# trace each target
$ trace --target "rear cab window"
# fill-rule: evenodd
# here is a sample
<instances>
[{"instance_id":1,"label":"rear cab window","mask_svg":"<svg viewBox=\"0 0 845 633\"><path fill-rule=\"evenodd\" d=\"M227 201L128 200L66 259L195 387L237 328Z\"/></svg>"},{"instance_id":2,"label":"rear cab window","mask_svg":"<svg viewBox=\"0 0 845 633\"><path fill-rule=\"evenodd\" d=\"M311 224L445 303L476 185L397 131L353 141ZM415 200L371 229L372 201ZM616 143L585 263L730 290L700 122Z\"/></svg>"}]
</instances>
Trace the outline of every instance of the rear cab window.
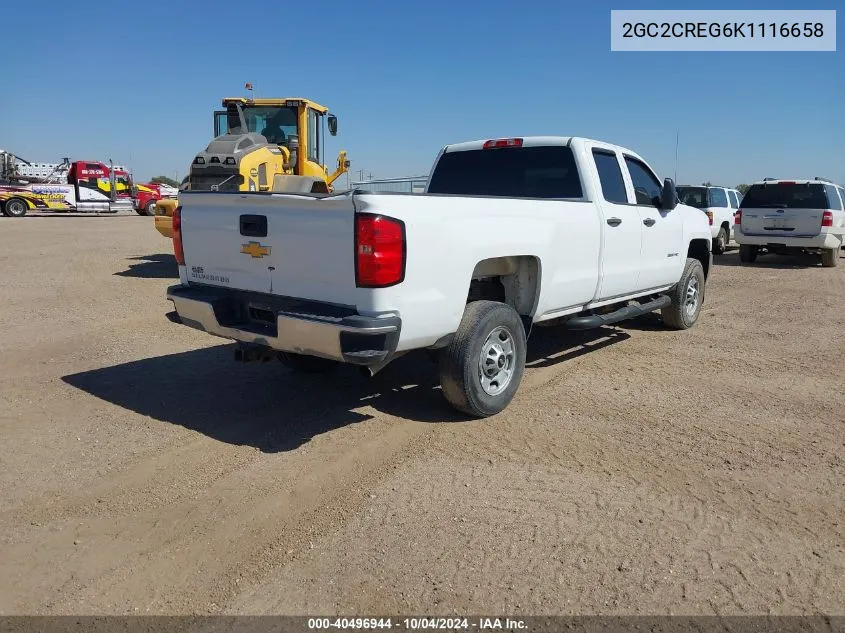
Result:
<instances>
[{"instance_id":1,"label":"rear cab window","mask_svg":"<svg viewBox=\"0 0 845 633\"><path fill-rule=\"evenodd\" d=\"M473 196L558 199L583 199L583 190L574 155L569 146L544 146L512 147L444 152L437 162L429 182L428 193Z\"/></svg>"},{"instance_id":2,"label":"rear cab window","mask_svg":"<svg viewBox=\"0 0 845 633\"><path fill-rule=\"evenodd\" d=\"M694 207L701 209L705 209L707 206L707 191L706 187L696 186L680 186L676 188L677 194L681 204Z\"/></svg>"},{"instance_id":3,"label":"rear cab window","mask_svg":"<svg viewBox=\"0 0 845 633\"><path fill-rule=\"evenodd\" d=\"M740 205L742 209L757 208L827 209L829 204L824 185L815 183L765 183L752 185L744 197Z\"/></svg>"}]
</instances>

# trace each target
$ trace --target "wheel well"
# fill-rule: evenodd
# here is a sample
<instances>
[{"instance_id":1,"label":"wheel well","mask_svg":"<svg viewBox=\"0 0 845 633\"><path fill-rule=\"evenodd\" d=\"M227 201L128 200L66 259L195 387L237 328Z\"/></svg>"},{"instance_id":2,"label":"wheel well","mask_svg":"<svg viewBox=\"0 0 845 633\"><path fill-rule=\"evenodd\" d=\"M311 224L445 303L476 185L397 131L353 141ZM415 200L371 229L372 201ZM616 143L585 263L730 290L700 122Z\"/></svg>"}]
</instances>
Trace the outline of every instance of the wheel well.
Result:
<instances>
[{"instance_id":1,"label":"wheel well","mask_svg":"<svg viewBox=\"0 0 845 633\"><path fill-rule=\"evenodd\" d=\"M722 221L721 227L726 229L727 233L730 234L730 226L729 222L725 221L723 223Z\"/></svg>"},{"instance_id":2,"label":"wheel well","mask_svg":"<svg viewBox=\"0 0 845 633\"><path fill-rule=\"evenodd\" d=\"M530 318L534 314L538 297L540 266L539 260L533 256L509 256L483 260L475 265L466 302L485 299L503 302L511 306L520 316Z\"/></svg>"},{"instance_id":3,"label":"wheel well","mask_svg":"<svg viewBox=\"0 0 845 633\"><path fill-rule=\"evenodd\" d=\"M708 277L710 264L710 249L709 240L701 239L695 239L690 242L688 250L687 257L696 259L700 261L704 270L705 279Z\"/></svg>"}]
</instances>

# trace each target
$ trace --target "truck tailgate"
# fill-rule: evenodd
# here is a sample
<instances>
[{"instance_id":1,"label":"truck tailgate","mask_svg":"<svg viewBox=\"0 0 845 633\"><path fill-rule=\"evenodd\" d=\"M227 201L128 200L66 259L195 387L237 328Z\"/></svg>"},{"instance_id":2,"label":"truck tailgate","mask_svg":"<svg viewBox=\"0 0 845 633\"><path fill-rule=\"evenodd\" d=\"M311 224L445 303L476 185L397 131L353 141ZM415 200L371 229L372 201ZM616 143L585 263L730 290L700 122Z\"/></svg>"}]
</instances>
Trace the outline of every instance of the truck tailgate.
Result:
<instances>
[{"instance_id":1,"label":"truck tailgate","mask_svg":"<svg viewBox=\"0 0 845 633\"><path fill-rule=\"evenodd\" d=\"M824 209L779 208L749 208L742 210L741 221L742 231L748 235L779 237L806 237L820 235Z\"/></svg>"},{"instance_id":2,"label":"truck tailgate","mask_svg":"<svg viewBox=\"0 0 845 633\"><path fill-rule=\"evenodd\" d=\"M182 199L182 221L181 228L186 270L189 282L301 298L318 298L323 301L343 303L355 288L354 265L354 207L350 196L335 196L324 198L279 194L231 193L185 193Z\"/></svg>"}]
</instances>

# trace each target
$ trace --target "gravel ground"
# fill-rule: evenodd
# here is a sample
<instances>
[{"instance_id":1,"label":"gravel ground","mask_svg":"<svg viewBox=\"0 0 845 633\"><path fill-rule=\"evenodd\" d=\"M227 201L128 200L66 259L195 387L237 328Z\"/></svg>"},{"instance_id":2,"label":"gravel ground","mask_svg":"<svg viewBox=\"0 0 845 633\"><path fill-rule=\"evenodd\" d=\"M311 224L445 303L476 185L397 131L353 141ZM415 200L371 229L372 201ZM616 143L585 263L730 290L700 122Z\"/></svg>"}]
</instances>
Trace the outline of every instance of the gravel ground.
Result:
<instances>
[{"instance_id":1,"label":"gravel ground","mask_svg":"<svg viewBox=\"0 0 845 633\"><path fill-rule=\"evenodd\" d=\"M774 614L845 613L845 266L823 270L812 259L762 258L753 266L739 266L736 251L716 257L700 322L689 332L666 331L655 317L579 335L542 328L530 344L528 370L516 399L504 413L486 421L461 421L441 399L433 367L423 355L409 354L370 381L345 367L330 378L295 376L278 364L236 366L229 343L166 321L165 288L177 278L169 243L154 231L151 217L57 217L0 218L0 365L4 377L0 399L0 614L244 613L591 614Z\"/></svg>"}]
</instances>

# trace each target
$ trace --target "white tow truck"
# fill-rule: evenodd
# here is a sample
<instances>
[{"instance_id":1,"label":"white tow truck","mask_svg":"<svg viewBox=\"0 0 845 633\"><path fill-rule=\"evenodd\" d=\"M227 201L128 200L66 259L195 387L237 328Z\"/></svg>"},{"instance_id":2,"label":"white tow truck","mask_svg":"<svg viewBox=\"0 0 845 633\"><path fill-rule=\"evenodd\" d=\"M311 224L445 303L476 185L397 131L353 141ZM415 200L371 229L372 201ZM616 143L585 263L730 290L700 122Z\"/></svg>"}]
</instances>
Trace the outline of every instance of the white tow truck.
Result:
<instances>
[{"instance_id":1,"label":"white tow truck","mask_svg":"<svg viewBox=\"0 0 845 633\"><path fill-rule=\"evenodd\" d=\"M595 328L659 310L667 327L686 330L698 321L712 259L709 220L700 210L679 204L673 180L661 181L641 157L625 148L589 139L551 136L484 140L445 146L437 156L424 194L346 192L335 194L181 192L172 227L181 283L166 290L175 308L171 320L239 343L234 356L241 361L279 358L294 368L313 371L344 363L359 365L372 375L401 354L424 347L437 355L443 394L454 407L472 416L485 417L501 412L513 398L524 372L527 337L534 325L561 325L574 329Z\"/></svg>"}]
</instances>

